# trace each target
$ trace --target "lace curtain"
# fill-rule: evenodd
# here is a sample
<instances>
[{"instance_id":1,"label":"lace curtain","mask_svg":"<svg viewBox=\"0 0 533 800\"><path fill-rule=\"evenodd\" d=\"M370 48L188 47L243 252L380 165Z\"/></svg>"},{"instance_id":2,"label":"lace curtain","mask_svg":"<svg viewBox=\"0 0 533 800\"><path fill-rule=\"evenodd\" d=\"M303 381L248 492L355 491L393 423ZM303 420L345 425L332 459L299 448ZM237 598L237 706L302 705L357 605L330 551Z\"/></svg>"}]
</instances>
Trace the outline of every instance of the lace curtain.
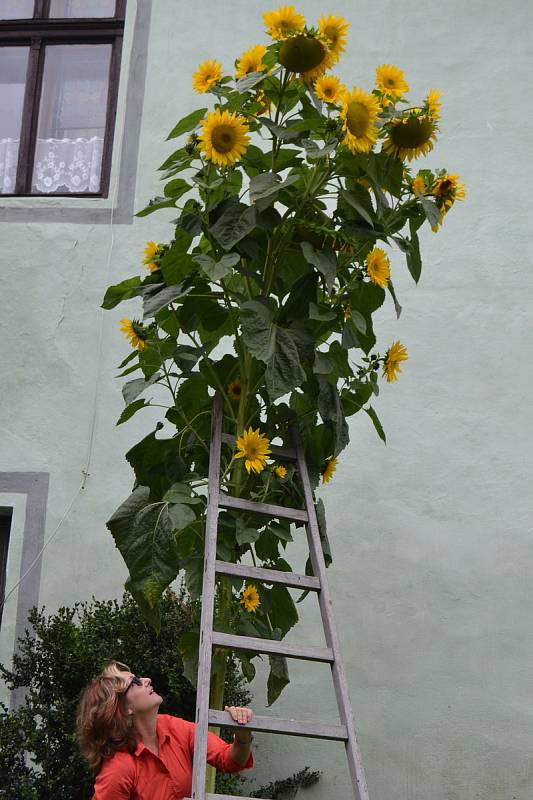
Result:
<instances>
[{"instance_id":1,"label":"lace curtain","mask_svg":"<svg viewBox=\"0 0 533 800\"><path fill-rule=\"evenodd\" d=\"M66 193L99 192L100 186L103 146L103 138L95 136L89 139L82 138L70 139L37 139L32 184L32 191L47 194L60 191ZM0 139L0 194L13 193L15 189L15 184L19 139Z\"/></svg>"}]
</instances>

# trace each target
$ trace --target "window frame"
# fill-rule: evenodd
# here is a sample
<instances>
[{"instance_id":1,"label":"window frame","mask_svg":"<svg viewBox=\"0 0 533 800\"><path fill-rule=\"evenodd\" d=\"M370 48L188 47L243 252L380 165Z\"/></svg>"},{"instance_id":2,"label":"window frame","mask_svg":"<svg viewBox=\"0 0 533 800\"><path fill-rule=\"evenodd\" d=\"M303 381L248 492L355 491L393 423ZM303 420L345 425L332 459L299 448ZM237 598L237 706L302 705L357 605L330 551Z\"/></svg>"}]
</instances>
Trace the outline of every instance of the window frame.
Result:
<instances>
[{"instance_id":1,"label":"window frame","mask_svg":"<svg viewBox=\"0 0 533 800\"><path fill-rule=\"evenodd\" d=\"M118 93L125 20L126 0L116 0L115 17L81 18L49 18L50 0L34 0L34 17L18 20L0 20L0 46L28 46L29 50L23 106L15 188L15 192L2 194L0 198L11 197L58 197L107 198L109 194L112 152L115 127ZM44 66L45 51L48 44L111 44L106 116L99 192L63 192L37 193L31 191Z\"/></svg>"},{"instance_id":2,"label":"window frame","mask_svg":"<svg viewBox=\"0 0 533 800\"><path fill-rule=\"evenodd\" d=\"M0 629L2 624L3 611L5 596L7 568L7 564L13 516L13 509L10 507L0 506Z\"/></svg>"}]
</instances>

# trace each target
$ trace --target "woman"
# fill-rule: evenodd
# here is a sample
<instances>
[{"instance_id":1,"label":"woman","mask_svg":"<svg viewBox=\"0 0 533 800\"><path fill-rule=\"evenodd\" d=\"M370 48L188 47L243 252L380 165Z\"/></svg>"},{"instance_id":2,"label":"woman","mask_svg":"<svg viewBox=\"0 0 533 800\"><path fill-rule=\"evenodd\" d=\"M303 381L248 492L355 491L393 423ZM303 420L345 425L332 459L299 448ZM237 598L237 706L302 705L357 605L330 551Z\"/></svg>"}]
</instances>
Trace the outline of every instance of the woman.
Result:
<instances>
[{"instance_id":1,"label":"woman","mask_svg":"<svg viewBox=\"0 0 533 800\"><path fill-rule=\"evenodd\" d=\"M77 723L77 735L81 750L92 768L97 772L93 800L177 800L191 796L195 724L175 716L157 713L163 698L153 689L150 678L136 676L123 664L112 660L83 692L78 708ZM234 735L233 743L227 743L213 733L208 732L207 762L222 772L237 772L252 767L254 762L251 750L251 734L248 730ZM225 706L225 710L229 712L235 722L246 725L254 714L250 708Z\"/></svg>"}]
</instances>

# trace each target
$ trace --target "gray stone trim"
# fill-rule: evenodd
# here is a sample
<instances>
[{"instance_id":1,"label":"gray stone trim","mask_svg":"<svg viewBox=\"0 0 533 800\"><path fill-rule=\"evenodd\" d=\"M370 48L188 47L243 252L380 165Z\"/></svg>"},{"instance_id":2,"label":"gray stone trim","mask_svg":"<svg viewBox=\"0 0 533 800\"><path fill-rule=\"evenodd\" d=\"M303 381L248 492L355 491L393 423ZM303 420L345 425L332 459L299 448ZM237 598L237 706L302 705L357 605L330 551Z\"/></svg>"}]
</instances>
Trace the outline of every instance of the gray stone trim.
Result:
<instances>
[{"instance_id":1,"label":"gray stone trim","mask_svg":"<svg viewBox=\"0 0 533 800\"><path fill-rule=\"evenodd\" d=\"M28 625L27 618L30 607L39 605L42 561L41 551L44 543L47 501L49 485L49 473L41 472L0 472L0 493L18 493L27 495L20 574L20 578L29 569L29 573L18 586L15 641L24 634L24 630ZM25 695L24 688L12 691L11 708L16 707Z\"/></svg>"},{"instance_id":2,"label":"gray stone trim","mask_svg":"<svg viewBox=\"0 0 533 800\"><path fill-rule=\"evenodd\" d=\"M109 205L101 207L111 199L113 204L110 188L110 198L98 198L93 200L94 207L64 206L48 207L31 204L36 199L32 197L25 198L29 205L22 207L0 206L0 221L29 223L52 222L56 223L65 222L84 224L110 224L112 216L113 224L133 224L133 218L141 125L147 65L149 36L152 7L152 0L137 0L137 4L127 82L122 146L118 180L117 203L114 211ZM88 201L79 198L82 204ZM116 140L112 149L116 150Z\"/></svg>"}]
</instances>

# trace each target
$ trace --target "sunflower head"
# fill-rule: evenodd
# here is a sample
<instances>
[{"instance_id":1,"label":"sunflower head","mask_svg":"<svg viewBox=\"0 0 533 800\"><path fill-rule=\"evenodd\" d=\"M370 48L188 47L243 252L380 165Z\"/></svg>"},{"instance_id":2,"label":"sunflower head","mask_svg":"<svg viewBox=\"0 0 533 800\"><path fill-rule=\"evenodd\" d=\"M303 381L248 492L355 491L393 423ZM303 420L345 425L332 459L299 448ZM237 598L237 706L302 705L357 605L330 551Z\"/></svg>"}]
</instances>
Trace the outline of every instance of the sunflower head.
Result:
<instances>
[{"instance_id":1,"label":"sunflower head","mask_svg":"<svg viewBox=\"0 0 533 800\"><path fill-rule=\"evenodd\" d=\"M366 259L366 267L368 276L373 283L385 289L388 284L390 276L390 262L388 256L382 248L375 246Z\"/></svg>"},{"instance_id":2,"label":"sunflower head","mask_svg":"<svg viewBox=\"0 0 533 800\"><path fill-rule=\"evenodd\" d=\"M322 471L322 481L324 484L328 483L336 470L338 463L338 459L334 457L329 457L331 458L327 459L324 467Z\"/></svg>"},{"instance_id":3,"label":"sunflower head","mask_svg":"<svg viewBox=\"0 0 533 800\"><path fill-rule=\"evenodd\" d=\"M269 440L265 435L260 433L259 429L253 431L251 427L245 432L237 438L236 443L237 452L234 458L244 458L245 467L248 473L252 470L258 473L262 471L271 452L269 448Z\"/></svg>"},{"instance_id":4,"label":"sunflower head","mask_svg":"<svg viewBox=\"0 0 533 800\"><path fill-rule=\"evenodd\" d=\"M396 381L398 379L397 375L402 371L399 365L403 361L408 359L407 349L398 341L395 341L389 348L386 353L383 366L383 375L387 377L388 382Z\"/></svg>"},{"instance_id":5,"label":"sunflower head","mask_svg":"<svg viewBox=\"0 0 533 800\"><path fill-rule=\"evenodd\" d=\"M227 388L227 392L228 396L232 401L236 402L240 400L242 393L242 385L240 380L241 379L237 378L230 382Z\"/></svg>"},{"instance_id":6,"label":"sunflower head","mask_svg":"<svg viewBox=\"0 0 533 800\"><path fill-rule=\"evenodd\" d=\"M267 31L272 38L276 40L281 41L295 32L301 31L305 28L306 22L304 16L296 11L293 5L280 6L277 10L264 13L263 18Z\"/></svg>"},{"instance_id":7,"label":"sunflower head","mask_svg":"<svg viewBox=\"0 0 533 800\"><path fill-rule=\"evenodd\" d=\"M327 16L323 15L318 22L318 29L327 39L329 44L329 48L334 60L333 63L336 63L346 47L347 36L347 32L350 25L345 18L332 15Z\"/></svg>"},{"instance_id":8,"label":"sunflower head","mask_svg":"<svg viewBox=\"0 0 533 800\"><path fill-rule=\"evenodd\" d=\"M409 85L405 80L403 71L394 65L390 64L382 64L376 68L376 87L383 96L383 104L387 106L389 102L394 101L409 91Z\"/></svg>"},{"instance_id":9,"label":"sunflower head","mask_svg":"<svg viewBox=\"0 0 533 800\"><path fill-rule=\"evenodd\" d=\"M220 79L222 75L222 64L216 60L206 60L199 65L196 71L193 75L193 89L198 93L204 93L208 91L212 85L216 84Z\"/></svg>"},{"instance_id":10,"label":"sunflower head","mask_svg":"<svg viewBox=\"0 0 533 800\"><path fill-rule=\"evenodd\" d=\"M284 466L280 465L279 465L274 468L274 472L277 477L281 479L285 478L287 474L287 470Z\"/></svg>"},{"instance_id":11,"label":"sunflower head","mask_svg":"<svg viewBox=\"0 0 533 800\"><path fill-rule=\"evenodd\" d=\"M316 96L325 102L334 104L341 101L346 91L346 87L341 82L339 78L332 75L317 78L314 85L314 89Z\"/></svg>"},{"instance_id":12,"label":"sunflower head","mask_svg":"<svg viewBox=\"0 0 533 800\"><path fill-rule=\"evenodd\" d=\"M427 97L425 101L425 106L429 114L436 120L440 118L441 105L440 98L442 94L442 90L430 89L428 93Z\"/></svg>"},{"instance_id":13,"label":"sunflower head","mask_svg":"<svg viewBox=\"0 0 533 800\"><path fill-rule=\"evenodd\" d=\"M243 605L247 612L251 613L255 613L260 604L259 594L257 588L252 584L248 584L244 589L242 598L240 599L240 603Z\"/></svg>"},{"instance_id":14,"label":"sunflower head","mask_svg":"<svg viewBox=\"0 0 533 800\"><path fill-rule=\"evenodd\" d=\"M124 333L131 346L141 350L145 349L147 346L147 334L141 322L127 318L122 318L120 321L120 331Z\"/></svg>"},{"instance_id":15,"label":"sunflower head","mask_svg":"<svg viewBox=\"0 0 533 800\"><path fill-rule=\"evenodd\" d=\"M440 212L439 220L432 227L433 232L437 232L443 221L446 214L450 209L456 200L463 200L466 195L466 188L464 184L460 182L458 174L444 174L436 180L431 188L431 193L434 197Z\"/></svg>"},{"instance_id":16,"label":"sunflower head","mask_svg":"<svg viewBox=\"0 0 533 800\"><path fill-rule=\"evenodd\" d=\"M236 64L236 70L235 77L238 79L252 72L261 72L267 70L267 66L261 61L266 52L266 47L262 45L257 45L250 48L241 55Z\"/></svg>"},{"instance_id":17,"label":"sunflower head","mask_svg":"<svg viewBox=\"0 0 533 800\"><path fill-rule=\"evenodd\" d=\"M154 271L159 267L158 258L160 254L160 245L153 241L148 241L144 249L144 257L143 262L147 267L150 271Z\"/></svg>"},{"instance_id":18,"label":"sunflower head","mask_svg":"<svg viewBox=\"0 0 533 800\"><path fill-rule=\"evenodd\" d=\"M278 58L280 64L290 72L299 73L303 81L311 81L323 74L332 64L334 60L326 37L316 31L306 31L292 35L285 39L280 46Z\"/></svg>"},{"instance_id":19,"label":"sunflower head","mask_svg":"<svg viewBox=\"0 0 533 800\"><path fill-rule=\"evenodd\" d=\"M217 110L208 114L202 125L202 129L199 138L199 147L207 159L220 166L230 166L240 159L246 151L249 142L248 127L244 119L233 112Z\"/></svg>"},{"instance_id":20,"label":"sunflower head","mask_svg":"<svg viewBox=\"0 0 533 800\"><path fill-rule=\"evenodd\" d=\"M368 94L361 89L354 87L352 91L344 93L342 109L340 115L343 125L345 136L343 141L354 154L360 152L369 152L377 139L378 129L374 123L380 111L380 105L378 100L374 95Z\"/></svg>"},{"instance_id":21,"label":"sunflower head","mask_svg":"<svg viewBox=\"0 0 533 800\"><path fill-rule=\"evenodd\" d=\"M416 195L424 194L425 190L426 190L424 177L420 174L417 174L411 183L411 188L412 192Z\"/></svg>"},{"instance_id":22,"label":"sunflower head","mask_svg":"<svg viewBox=\"0 0 533 800\"><path fill-rule=\"evenodd\" d=\"M425 155L432 150L436 140L437 124L432 117L420 110L416 110L403 117L397 118L387 125L388 137L384 143L382 151L396 157L411 160L420 156Z\"/></svg>"}]
</instances>

